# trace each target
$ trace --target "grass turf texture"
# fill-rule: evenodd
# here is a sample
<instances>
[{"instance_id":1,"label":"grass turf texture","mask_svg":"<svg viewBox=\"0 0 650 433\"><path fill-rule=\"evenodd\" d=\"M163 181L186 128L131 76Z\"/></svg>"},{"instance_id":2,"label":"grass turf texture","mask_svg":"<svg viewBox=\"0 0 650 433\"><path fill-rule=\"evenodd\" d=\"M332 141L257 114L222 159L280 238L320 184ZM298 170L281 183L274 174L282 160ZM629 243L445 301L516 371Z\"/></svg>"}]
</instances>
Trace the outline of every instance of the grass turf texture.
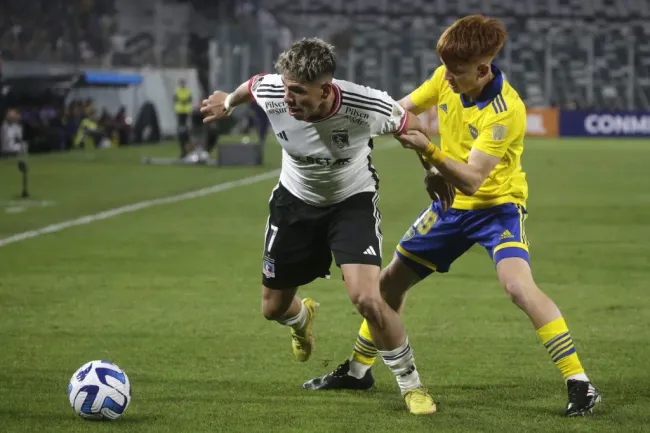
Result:
<instances>
[{"instance_id":1,"label":"grass turf texture","mask_svg":"<svg viewBox=\"0 0 650 433\"><path fill-rule=\"evenodd\" d=\"M0 431L269 431L276 432L419 431L642 431L650 420L646 409L650 401L647 336L650 306L647 288L650 277L650 193L646 171L650 148L643 140L528 139L524 160L530 186L527 227L534 272L538 284L559 304L566 317L583 364L604 395L604 401L589 419L563 419L567 391L524 314L506 300L485 250L475 247L453 265L451 273L431 277L410 291L404 316L422 379L441 406L435 416L415 417L407 413L393 377L380 360L374 370L378 384L367 392L311 392L300 389L302 381L330 370L350 354L360 319L348 299L337 269L331 280L320 280L300 291L322 303L316 323L317 348L310 362L301 365L292 359L288 329L265 320L260 313L261 248L273 179L178 203L155 207L0 248ZM165 167L140 165L140 155L176 155L174 144L32 157L30 179L33 198L57 202L54 206L29 208L20 213L0 213L0 237L146 199L163 197L279 168L279 145L269 144L266 166L254 168ZM385 140L377 143L374 161L380 173L385 265L390 259L392 248L427 202L417 157ZM131 379L134 399L124 416L114 423L93 423L76 417L66 397L67 381L78 366L92 359L110 359L124 369ZM21 190L14 161L0 161L0 199L10 201Z\"/></svg>"}]
</instances>

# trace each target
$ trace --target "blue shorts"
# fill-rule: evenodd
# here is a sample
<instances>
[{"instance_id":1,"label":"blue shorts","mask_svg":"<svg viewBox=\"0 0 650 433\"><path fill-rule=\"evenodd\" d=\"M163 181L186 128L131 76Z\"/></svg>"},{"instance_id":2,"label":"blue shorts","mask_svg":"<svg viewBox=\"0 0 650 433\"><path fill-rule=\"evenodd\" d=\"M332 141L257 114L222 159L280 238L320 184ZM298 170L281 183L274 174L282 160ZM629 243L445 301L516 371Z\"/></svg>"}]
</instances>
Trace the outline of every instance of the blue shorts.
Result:
<instances>
[{"instance_id":1,"label":"blue shorts","mask_svg":"<svg viewBox=\"0 0 650 433\"><path fill-rule=\"evenodd\" d=\"M397 246L396 252L403 262L423 278L434 272L448 272L452 263L476 243L484 247L496 265L502 258L519 257L530 263L529 246L524 227L527 212L523 206L512 203L507 203L484 209L470 210L449 209L443 212L439 202L433 202L431 206L424 210L409 229Z\"/></svg>"}]
</instances>

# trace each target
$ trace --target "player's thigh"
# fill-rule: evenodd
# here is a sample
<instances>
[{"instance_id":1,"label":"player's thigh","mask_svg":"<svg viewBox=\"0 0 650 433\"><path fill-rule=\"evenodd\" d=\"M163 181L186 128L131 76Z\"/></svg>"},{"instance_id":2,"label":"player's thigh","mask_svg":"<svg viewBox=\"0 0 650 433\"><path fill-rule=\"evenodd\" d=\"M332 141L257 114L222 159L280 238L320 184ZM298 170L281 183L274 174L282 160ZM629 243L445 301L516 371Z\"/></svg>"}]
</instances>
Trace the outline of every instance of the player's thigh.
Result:
<instances>
[{"instance_id":1,"label":"player's thigh","mask_svg":"<svg viewBox=\"0 0 650 433\"><path fill-rule=\"evenodd\" d=\"M264 287L275 290L289 289L306 284L319 277L328 276L331 263L331 254L326 235L319 225L320 215L313 214L323 211L309 206L292 195L280 184L274 192L269 205L269 215L264 240L264 248L262 270Z\"/></svg>"},{"instance_id":2,"label":"player's thigh","mask_svg":"<svg viewBox=\"0 0 650 433\"><path fill-rule=\"evenodd\" d=\"M381 231L381 214L377 205L379 197L378 193L365 192L354 195L336 206L336 210L330 214L327 231L330 247L337 265L356 264L372 265L380 267L382 263L382 245L383 237ZM343 278L347 278L345 272Z\"/></svg>"},{"instance_id":3,"label":"player's thigh","mask_svg":"<svg viewBox=\"0 0 650 433\"><path fill-rule=\"evenodd\" d=\"M505 258L518 258L530 264L529 245L525 229L525 221L527 217L527 211L523 206L512 203L506 203L489 208L475 211L466 219L466 233L469 238L484 247L496 265Z\"/></svg>"},{"instance_id":4,"label":"player's thigh","mask_svg":"<svg viewBox=\"0 0 650 433\"><path fill-rule=\"evenodd\" d=\"M437 201L430 206L424 209L409 228L396 247L396 255L401 262L408 267L421 279L425 278L433 272L448 272L452 263L472 246L473 242L466 238L463 233L462 226L463 211L450 209L444 212Z\"/></svg>"},{"instance_id":5,"label":"player's thigh","mask_svg":"<svg viewBox=\"0 0 650 433\"><path fill-rule=\"evenodd\" d=\"M397 252L394 252L393 257L389 265L382 269L379 282L381 295L391 308L397 312L401 312L403 304L407 291L421 280L421 277L398 256Z\"/></svg>"},{"instance_id":6,"label":"player's thigh","mask_svg":"<svg viewBox=\"0 0 650 433\"><path fill-rule=\"evenodd\" d=\"M340 265L348 291L350 299L364 317L368 314L376 313L379 309L382 303L379 287L380 267L372 264L359 264L348 263Z\"/></svg>"}]
</instances>

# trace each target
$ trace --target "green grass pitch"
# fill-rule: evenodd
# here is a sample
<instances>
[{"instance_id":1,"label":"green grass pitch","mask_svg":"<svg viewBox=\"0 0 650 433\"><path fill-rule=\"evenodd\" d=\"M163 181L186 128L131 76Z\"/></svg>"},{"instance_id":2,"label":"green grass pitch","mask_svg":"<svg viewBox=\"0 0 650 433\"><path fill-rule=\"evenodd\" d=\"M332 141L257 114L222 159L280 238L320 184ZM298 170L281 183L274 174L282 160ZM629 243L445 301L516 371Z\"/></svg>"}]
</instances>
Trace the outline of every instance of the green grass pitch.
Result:
<instances>
[{"instance_id":1,"label":"green grass pitch","mask_svg":"<svg viewBox=\"0 0 650 433\"><path fill-rule=\"evenodd\" d=\"M455 263L450 274L435 275L414 288L408 296L404 317L422 379L440 404L438 414L418 418L407 413L392 375L381 362L376 367L377 387L367 392L307 392L300 387L304 380L330 370L350 354L360 319L348 299L337 268L331 280L320 280L300 291L322 303L315 327L317 342L313 359L301 365L292 359L288 329L263 319L260 311L261 249L273 179L199 198L158 206L0 247L0 431L328 432L469 431L519 432L646 431L650 401L649 342L650 316L650 146L647 140L528 139L523 161L530 185L527 226L535 280L562 308L587 373L603 391L603 403L586 419L564 419L566 388L524 314L506 300L486 252L476 247ZM15 161L0 161L0 238L131 203L181 193L279 168L279 146L269 144L264 168L165 167L140 165L143 154L175 154L174 144L32 157L30 179L33 199L52 203L15 210L14 196L21 191ZM385 140L377 143L374 160L380 175L385 265L396 243L428 200L422 186L422 172L413 153ZM67 403L66 385L75 368L92 359L110 359L124 369L132 380L133 400L127 412L116 422L95 423L79 419Z\"/></svg>"}]
</instances>

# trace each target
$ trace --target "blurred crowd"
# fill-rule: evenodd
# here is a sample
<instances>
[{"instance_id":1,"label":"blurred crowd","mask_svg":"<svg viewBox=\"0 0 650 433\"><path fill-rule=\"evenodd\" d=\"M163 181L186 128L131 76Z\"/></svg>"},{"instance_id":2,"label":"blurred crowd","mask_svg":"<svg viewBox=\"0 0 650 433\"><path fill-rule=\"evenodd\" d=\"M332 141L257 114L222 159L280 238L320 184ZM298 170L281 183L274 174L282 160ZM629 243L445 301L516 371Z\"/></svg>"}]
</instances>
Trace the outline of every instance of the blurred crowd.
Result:
<instances>
[{"instance_id":1,"label":"blurred crowd","mask_svg":"<svg viewBox=\"0 0 650 433\"><path fill-rule=\"evenodd\" d=\"M110 50L112 37L116 28L114 17L113 0L31 0L27 3L21 0L2 0L0 4L0 48L6 60L33 60L59 62L97 61Z\"/></svg>"},{"instance_id":2,"label":"blurred crowd","mask_svg":"<svg viewBox=\"0 0 650 433\"><path fill-rule=\"evenodd\" d=\"M122 108L115 113L96 109L92 100L72 100L66 106L42 105L35 105L19 107L7 107L2 126L2 145L0 149L0 155L7 156L19 154L27 145L30 153L71 150L75 149L102 148L127 145L131 140L131 120L124 114L126 109Z\"/></svg>"}]
</instances>

